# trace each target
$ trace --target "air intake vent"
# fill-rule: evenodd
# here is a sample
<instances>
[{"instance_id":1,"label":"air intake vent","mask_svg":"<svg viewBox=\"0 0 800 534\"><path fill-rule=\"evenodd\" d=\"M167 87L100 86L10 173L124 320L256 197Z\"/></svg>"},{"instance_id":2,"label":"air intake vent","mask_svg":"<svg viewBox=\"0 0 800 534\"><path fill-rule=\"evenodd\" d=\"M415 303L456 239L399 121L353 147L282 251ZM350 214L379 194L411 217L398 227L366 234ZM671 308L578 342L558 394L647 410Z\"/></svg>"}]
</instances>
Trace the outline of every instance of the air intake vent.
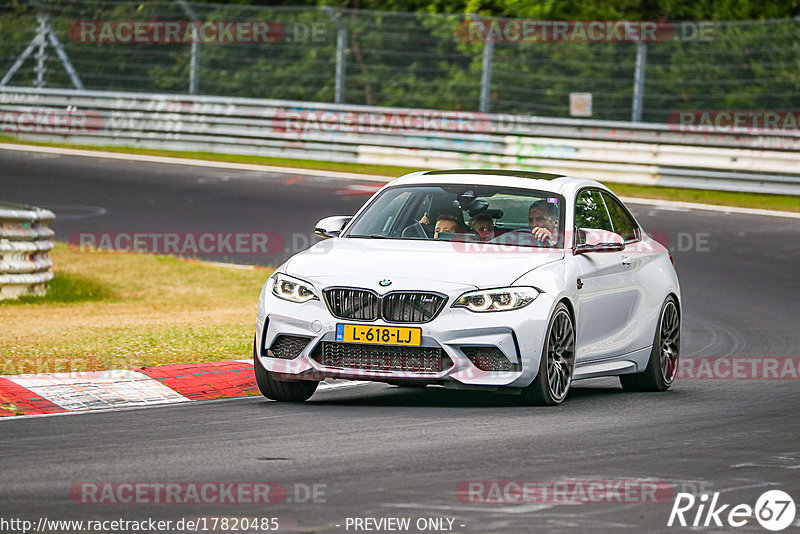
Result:
<instances>
[{"instance_id":1,"label":"air intake vent","mask_svg":"<svg viewBox=\"0 0 800 534\"><path fill-rule=\"evenodd\" d=\"M267 354L268 356L283 359L293 359L299 356L311 340L305 337L286 335L279 335L273 343Z\"/></svg>"},{"instance_id":2,"label":"air intake vent","mask_svg":"<svg viewBox=\"0 0 800 534\"><path fill-rule=\"evenodd\" d=\"M311 357L316 361L328 367L346 369L354 369L368 371L383 371L436 374L452 367L453 363L451 359L443 354L442 349L437 347L412 347L322 342L321 348L315 348Z\"/></svg>"},{"instance_id":3,"label":"air intake vent","mask_svg":"<svg viewBox=\"0 0 800 534\"><path fill-rule=\"evenodd\" d=\"M479 369L485 371L508 372L512 372L521 370L519 364L510 362L498 347L468 346L462 346L461 350L473 364Z\"/></svg>"}]
</instances>

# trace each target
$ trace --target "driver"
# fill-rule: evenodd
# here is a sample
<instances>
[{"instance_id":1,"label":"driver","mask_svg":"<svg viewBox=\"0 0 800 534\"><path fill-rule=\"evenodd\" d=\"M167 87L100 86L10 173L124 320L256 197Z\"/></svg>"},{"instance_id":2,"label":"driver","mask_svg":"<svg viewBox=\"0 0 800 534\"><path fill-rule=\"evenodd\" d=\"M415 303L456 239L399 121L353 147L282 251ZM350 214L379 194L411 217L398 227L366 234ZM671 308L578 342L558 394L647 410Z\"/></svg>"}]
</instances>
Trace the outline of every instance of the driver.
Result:
<instances>
[{"instance_id":1,"label":"driver","mask_svg":"<svg viewBox=\"0 0 800 534\"><path fill-rule=\"evenodd\" d=\"M534 237L544 246L555 246L557 239L558 215L558 204L550 203L543 199L532 203L529 209L529 226Z\"/></svg>"},{"instance_id":2,"label":"driver","mask_svg":"<svg viewBox=\"0 0 800 534\"><path fill-rule=\"evenodd\" d=\"M438 239L440 233L456 233L460 231L460 226L456 217L448 214L440 214L437 218L434 230L434 239Z\"/></svg>"}]
</instances>

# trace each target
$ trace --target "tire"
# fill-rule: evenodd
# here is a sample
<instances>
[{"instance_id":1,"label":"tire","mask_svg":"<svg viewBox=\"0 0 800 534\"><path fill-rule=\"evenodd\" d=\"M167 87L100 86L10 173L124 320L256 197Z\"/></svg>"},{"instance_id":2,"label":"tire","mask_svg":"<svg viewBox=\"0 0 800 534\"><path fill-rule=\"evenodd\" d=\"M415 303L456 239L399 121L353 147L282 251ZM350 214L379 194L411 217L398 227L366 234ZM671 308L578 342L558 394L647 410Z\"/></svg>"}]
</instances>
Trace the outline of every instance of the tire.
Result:
<instances>
[{"instance_id":1,"label":"tire","mask_svg":"<svg viewBox=\"0 0 800 534\"><path fill-rule=\"evenodd\" d=\"M562 302L557 305L549 322L544 341L542 354L538 373L533 382L521 392L521 402L527 405L552 406L560 404L567 396L574 372L575 352L575 330L573 320L566 305Z\"/></svg>"},{"instance_id":2,"label":"tire","mask_svg":"<svg viewBox=\"0 0 800 534\"><path fill-rule=\"evenodd\" d=\"M254 343L254 365L256 381L259 389L263 396L276 401L291 402L303 402L309 399L315 392L319 383L318 381L305 380L289 381L277 380L272 372L265 369L259 359L257 352L257 344Z\"/></svg>"},{"instance_id":3,"label":"tire","mask_svg":"<svg viewBox=\"0 0 800 534\"><path fill-rule=\"evenodd\" d=\"M671 296L665 300L661 310L654 338L653 346L647 366L643 372L618 376L624 391L641 392L647 392L666 391L672 385L677 374L680 349L680 328L681 318L675 298Z\"/></svg>"}]
</instances>

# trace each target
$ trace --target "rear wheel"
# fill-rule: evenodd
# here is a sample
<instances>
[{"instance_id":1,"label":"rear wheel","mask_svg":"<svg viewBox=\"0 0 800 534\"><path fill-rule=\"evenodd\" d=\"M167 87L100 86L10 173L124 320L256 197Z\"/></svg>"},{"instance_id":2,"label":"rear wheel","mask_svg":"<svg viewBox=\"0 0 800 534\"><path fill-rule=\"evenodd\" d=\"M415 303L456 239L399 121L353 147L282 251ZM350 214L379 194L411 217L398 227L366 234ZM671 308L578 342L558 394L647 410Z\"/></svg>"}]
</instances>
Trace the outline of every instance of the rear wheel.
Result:
<instances>
[{"instance_id":1,"label":"rear wheel","mask_svg":"<svg viewBox=\"0 0 800 534\"><path fill-rule=\"evenodd\" d=\"M522 391L521 397L522 403L545 406L552 406L560 404L566 398L573 376L575 357L575 332L572 318L565 304L559 303L554 311L548 326L538 373L534 381Z\"/></svg>"},{"instance_id":2,"label":"rear wheel","mask_svg":"<svg viewBox=\"0 0 800 534\"><path fill-rule=\"evenodd\" d=\"M265 369L259 359L257 352L257 344L254 343L254 365L256 381L259 389L263 396L272 400L288 402L303 402L310 398L314 393L318 386L319 382L306 380L290 381L277 380L272 372Z\"/></svg>"},{"instance_id":3,"label":"rear wheel","mask_svg":"<svg viewBox=\"0 0 800 534\"><path fill-rule=\"evenodd\" d=\"M644 371L640 373L619 376L620 382L625 391L666 391L672 384L677 374L680 349L680 315L674 297L669 297L663 304L655 335L654 342L648 364Z\"/></svg>"}]
</instances>

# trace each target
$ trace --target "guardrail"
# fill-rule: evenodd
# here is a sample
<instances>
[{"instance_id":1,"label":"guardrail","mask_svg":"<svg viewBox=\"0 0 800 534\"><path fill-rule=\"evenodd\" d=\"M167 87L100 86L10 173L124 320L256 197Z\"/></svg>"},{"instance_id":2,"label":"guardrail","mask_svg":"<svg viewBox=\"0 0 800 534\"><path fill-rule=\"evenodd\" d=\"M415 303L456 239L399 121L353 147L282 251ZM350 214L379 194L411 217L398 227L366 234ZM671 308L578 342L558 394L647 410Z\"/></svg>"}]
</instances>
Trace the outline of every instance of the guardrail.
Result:
<instances>
[{"instance_id":1,"label":"guardrail","mask_svg":"<svg viewBox=\"0 0 800 534\"><path fill-rule=\"evenodd\" d=\"M800 131L759 132L682 132L664 124L542 118L525 116L219 97L23 88L0 88L0 130L25 140L239 154L289 158L436 168L469 167L501 167L571 174L613 182L765 193L800 194Z\"/></svg>"},{"instance_id":2,"label":"guardrail","mask_svg":"<svg viewBox=\"0 0 800 534\"><path fill-rule=\"evenodd\" d=\"M51 270L53 262L48 253L54 246L51 240L55 233L48 225L55 218L55 214L48 210L27 206L5 203L0 203L0 300L17 297L24 294L45 295L47 288L47 284L54 276Z\"/></svg>"}]
</instances>

